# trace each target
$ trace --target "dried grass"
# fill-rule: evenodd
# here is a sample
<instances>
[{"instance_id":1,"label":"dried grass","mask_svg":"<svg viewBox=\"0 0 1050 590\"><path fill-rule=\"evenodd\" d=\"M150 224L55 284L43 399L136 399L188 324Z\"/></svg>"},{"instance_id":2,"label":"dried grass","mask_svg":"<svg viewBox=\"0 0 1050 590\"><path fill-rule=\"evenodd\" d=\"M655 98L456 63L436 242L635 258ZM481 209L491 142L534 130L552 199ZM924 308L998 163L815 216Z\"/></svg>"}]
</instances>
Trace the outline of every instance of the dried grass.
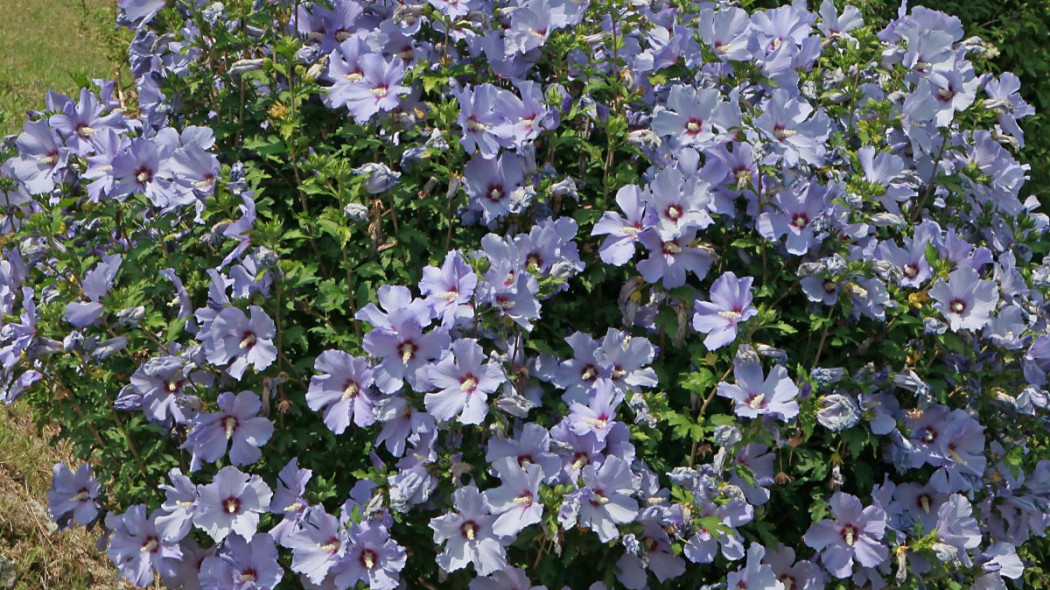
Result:
<instances>
[{"instance_id":1,"label":"dried grass","mask_svg":"<svg viewBox=\"0 0 1050 590\"><path fill-rule=\"evenodd\" d=\"M70 460L70 452L66 445L54 445L49 440L51 433L37 431L28 408L16 405L8 407L0 406L0 554L15 564L17 575L15 590L107 590L127 587L116 582L116 571L95 547L95 534L81 528L67 531L58 531L47 515L46 494L50 486L52 464Z\"/></svg>"}]
</instances>

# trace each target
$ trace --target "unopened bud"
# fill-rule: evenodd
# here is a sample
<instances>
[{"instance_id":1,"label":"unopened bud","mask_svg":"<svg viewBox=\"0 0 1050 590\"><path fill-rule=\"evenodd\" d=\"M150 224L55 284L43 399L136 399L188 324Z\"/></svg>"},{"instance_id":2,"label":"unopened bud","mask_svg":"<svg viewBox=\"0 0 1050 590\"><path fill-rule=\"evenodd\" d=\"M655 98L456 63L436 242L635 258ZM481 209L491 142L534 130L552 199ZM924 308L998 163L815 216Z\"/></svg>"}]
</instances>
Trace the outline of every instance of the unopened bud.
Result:
<instances>
[{"instance_id":1,"label":"unopened bud","mask_svg":"<svg viewBox=\"0 0 1050 590\"><path fill-rule=\"evenodd\" d=\"M250 72L261 70L265 59L242 59L234 63L229 70L230 75L238 76Z\"/></svg>"}]
</instances>

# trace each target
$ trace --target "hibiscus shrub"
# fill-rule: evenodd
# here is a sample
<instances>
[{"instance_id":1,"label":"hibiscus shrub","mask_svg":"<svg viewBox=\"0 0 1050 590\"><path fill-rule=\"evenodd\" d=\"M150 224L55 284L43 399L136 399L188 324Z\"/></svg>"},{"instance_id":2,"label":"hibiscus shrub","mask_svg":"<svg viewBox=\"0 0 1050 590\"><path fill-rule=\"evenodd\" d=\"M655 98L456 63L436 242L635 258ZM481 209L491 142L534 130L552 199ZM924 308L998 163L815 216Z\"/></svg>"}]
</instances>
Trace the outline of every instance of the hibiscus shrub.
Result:
<instances>
[{"instance_id":1,"label":"hibiscus shrub","mask_svg":"<svg viewBox=\"0 0 1050 590\"><path fill-rule=\"evenodd\" d=\"M554 0L294 1L121 0L121 24L133 30L128 88L102 81L73 98L52 94L4 149L0 353L4 401L22 399L75 446L83 464L56 467L49 509L61 526L92 526L122 576L139 587L250 589L299 588L639 589L725 586L736 589L1047 587L1050 498L1046 381L1050 371L1048 217L1019 193L1029 170L1014 158L1025 139L1017 120L1031 114L1015 76L981 74L985 46L948 15L917 6L886 25L865 23L859 10L825 1L814 14L802 3L751 13L727 3Z\"/></svg>"}]
</instances>

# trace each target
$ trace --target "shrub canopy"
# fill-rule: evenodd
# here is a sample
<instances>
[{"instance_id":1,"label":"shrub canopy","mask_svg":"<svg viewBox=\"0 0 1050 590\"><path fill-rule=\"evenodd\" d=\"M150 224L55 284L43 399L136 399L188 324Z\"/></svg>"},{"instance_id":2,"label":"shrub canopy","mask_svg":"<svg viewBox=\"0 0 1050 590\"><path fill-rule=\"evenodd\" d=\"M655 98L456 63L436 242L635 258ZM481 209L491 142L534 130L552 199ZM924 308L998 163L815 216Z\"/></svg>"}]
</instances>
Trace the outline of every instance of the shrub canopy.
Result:
<instances>
[{"instance_id":1,"label":"shrub canopy","mask_svg":"<svg viewBox=\"0 0 1050 590\"><path fill-rule=\"evenodd\" d=\"M1017 120L1032 114L1015 75L981 73L986 46L951 16L918 6L883 26L866 25L860 10L825 2L813 13L801 3L751 13L726 3L432 0L426 2L121 0L121 24L136 32L129 49L133 88L100 81L74 98L52 94L5 149L0 178L4 206L0 296L0 396L25 399L75 444L83 465L56 465L49 508L60 525L92 525L122 576L137 586L253 590L281 588L694 588L723 584L733 589L932 587L989 589L1045 581L1050 503L1046 381L1050 369L1048 219L1021 191L1030 170L1014 157L1026 140Z\"/></svg>"}]
</instances>

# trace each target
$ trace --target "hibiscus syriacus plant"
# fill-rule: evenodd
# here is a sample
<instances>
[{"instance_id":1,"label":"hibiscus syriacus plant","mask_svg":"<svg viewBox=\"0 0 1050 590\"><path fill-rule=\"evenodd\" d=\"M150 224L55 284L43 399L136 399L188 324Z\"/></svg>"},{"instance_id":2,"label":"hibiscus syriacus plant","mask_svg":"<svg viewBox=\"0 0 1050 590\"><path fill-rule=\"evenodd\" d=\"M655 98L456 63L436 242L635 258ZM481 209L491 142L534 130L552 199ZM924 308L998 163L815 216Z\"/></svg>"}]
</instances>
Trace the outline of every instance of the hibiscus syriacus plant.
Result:
<instances>
[{"instance_id":1,"label":"hibiscus syriacus plant","mask_svg":"<svg viewBox=\"0 0 1050 590\"><path fill-rule=\"evenodd\" d=\"M1046 435L1050 357L1050 220L1024 191L1022 119L1032 114L1012 73L989 74L994 48L965 34L957 17L905 4L892 22L867 22L859 9L828 0L750 12L732 2L571 0L293 0L120 0L120 25L131 31L129 86L100 80L73 98L52 93L1 151L0 397L29 406L75 446L80 462L56 467L48 504L57 523L94 530L122 578L139 587L250 589L463 588L471 590L701 588L761 589L1046 587L1050 557L1050 447Z\"/></svg>"}]
</instances>

